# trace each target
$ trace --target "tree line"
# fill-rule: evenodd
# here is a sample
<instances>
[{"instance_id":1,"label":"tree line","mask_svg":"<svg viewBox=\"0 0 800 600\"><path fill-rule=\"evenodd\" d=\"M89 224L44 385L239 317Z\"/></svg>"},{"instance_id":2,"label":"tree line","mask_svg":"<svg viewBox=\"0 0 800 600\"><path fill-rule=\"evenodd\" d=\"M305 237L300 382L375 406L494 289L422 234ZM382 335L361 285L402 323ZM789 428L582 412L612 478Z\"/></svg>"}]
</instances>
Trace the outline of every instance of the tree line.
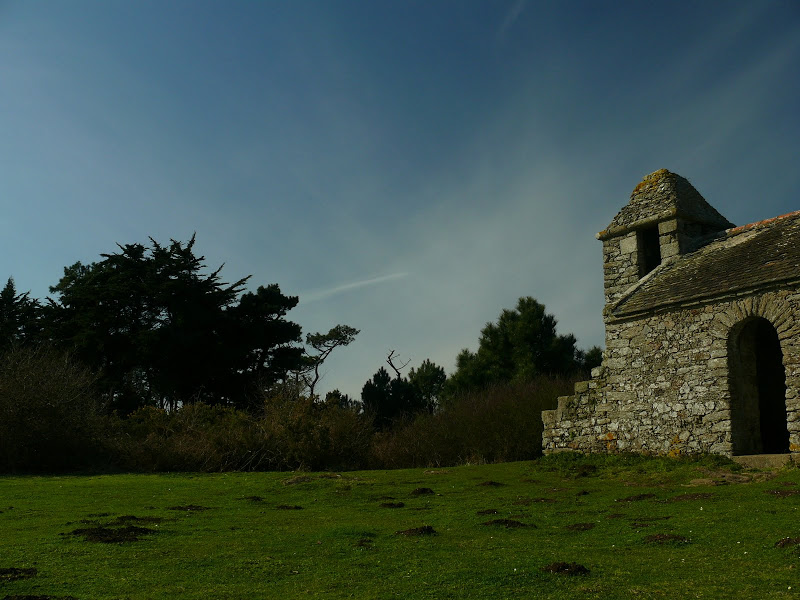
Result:
<instances>
[{"instance_id":1,"label":"tree line","mask_svg":"<svg viewBox=\"0 0 800 600\"><path fill-rule=\"evenodd\" d=\"M352 343L360 332L352 326L337 324L328 331L302 335L301 327L286 317L300 298L283 294L276 283L246 291L249 276L228 284L221 279L222 266L209 272L204 257L195 255L195 236L187 242L124 244L87 266L79 262L67 267L44 301L17 291L12 277L0 291L0 433L18 427L0 450L0 468L25 468L44 460L46 448L22 459L20 453L33 430L45 441L59 436L42 431L46 420L76 418L76 411L92 415L93 433L73 422L82 437L104 438L105 450L135 469L135 442L164 429L165 420L202 415L201 422L222 421L241 412L241 423L282 423L280 433L273 436L260 468L331 467L326 461L349 466L362 466L366 446L423 418L445 420L448 413L456 415L458 400L498 385L523 384L539 377L573 378L600 362L600 350L581 351L574 336L557 334L555 318L531 297L521 298L514 310L503 310L497 321L482 328L477 352L462 350L452 376L428 359L402 375L408 365L390 350L383 366L364 384L358 401L335 389L320 399L318 392L322 365L333 352ZM45 369L49 374L39 382L40 391L23 373ZM348 447L347 437L371 441L357 451ZM336 452L362 455L362 460L330 459ZM295 446L304 439L293 458L274 448ZM256 468L233 460L214 468ZM74 401L53 402L59 394ZM303 458L316 452L320 456L310 461ZM97 418L106 419L98 432Z\"/></svg>"}]
</instances>

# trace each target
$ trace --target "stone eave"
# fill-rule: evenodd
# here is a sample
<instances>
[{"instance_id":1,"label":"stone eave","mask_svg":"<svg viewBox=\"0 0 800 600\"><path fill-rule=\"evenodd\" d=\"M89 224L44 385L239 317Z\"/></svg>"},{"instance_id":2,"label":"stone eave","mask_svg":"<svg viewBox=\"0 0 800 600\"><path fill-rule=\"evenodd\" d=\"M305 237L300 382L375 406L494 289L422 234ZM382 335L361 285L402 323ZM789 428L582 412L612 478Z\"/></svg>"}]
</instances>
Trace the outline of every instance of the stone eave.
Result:
<instances>
[{"instance_id":1,"label":"stone eave","mask_svg":"<svg viewBox=\"0 0 800 600\"><path fill-rule=\"evenodd\" d=\"M625 234L636 229L660 223L660 222L674 218L678 215L677 209L670 209L628 225L624 226L609 227L596 234L596 239L603 241Z\"/></svg>"},{"instance_id":2,"label":"stone eave","mask_svg":"<svg viewBox=\"0 0 800 600\"><path fill-rule=\"evenodd\" d=\"M675 218L681 218L691 222L698 222L697 218L682 211L676 208L672 208L662 212L637 221L628 225L623 226L609 227L599 232L595 236L597 240L604 241L625 234L637 229L654 225ZM720 231L725 231L725 229L720 229Z\"/></svg>"},{"instance_id":3,"label":"stone eave","mask_svg":"<svg viewBox=\"0 0 800 600\"><path fill-rule=\"evenodd\" d=\"M607 323L619 323L639 319L645 316L677 311L758 294L785 288L788 285L800 285L800 276L792 278L780 278L755 286L746 287L721 294L700 294L675 302L668 302L637 311L616 313L614 308L605 313ZM623 303L623 298L617 305Z\"/></svg>"}]
</instances>

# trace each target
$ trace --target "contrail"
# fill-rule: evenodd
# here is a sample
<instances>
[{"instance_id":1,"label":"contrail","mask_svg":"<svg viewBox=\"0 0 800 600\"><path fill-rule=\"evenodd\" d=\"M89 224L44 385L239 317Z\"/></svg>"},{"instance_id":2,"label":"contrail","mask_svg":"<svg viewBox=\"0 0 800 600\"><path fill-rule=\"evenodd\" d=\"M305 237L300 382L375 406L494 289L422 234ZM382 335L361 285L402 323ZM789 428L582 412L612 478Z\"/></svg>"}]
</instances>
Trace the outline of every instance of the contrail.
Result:
<instances>
[{"instance_id":1,"label":"contrail","mask_svg":"<svg viewBox=\"0 0 800 600\"><path fill-rule=\"evenodd\" d=\"M305 303L317 301L351 290L407 277L407 271L387 275L349 283L322 290L309 292L308 294L299 294L301 302Z\"/></svg>"},{"instance_id":2,"label":"contrail","mask_svg":"<svg viewBox=\"0 0 800 600\"><path fill-rule=\"evenodd\" d=\"M526 8L527 0L517 0L508 12L498 30L497 38L501 41L504 39L507 32L523 11Z\"/></svg>"}]
</instances>

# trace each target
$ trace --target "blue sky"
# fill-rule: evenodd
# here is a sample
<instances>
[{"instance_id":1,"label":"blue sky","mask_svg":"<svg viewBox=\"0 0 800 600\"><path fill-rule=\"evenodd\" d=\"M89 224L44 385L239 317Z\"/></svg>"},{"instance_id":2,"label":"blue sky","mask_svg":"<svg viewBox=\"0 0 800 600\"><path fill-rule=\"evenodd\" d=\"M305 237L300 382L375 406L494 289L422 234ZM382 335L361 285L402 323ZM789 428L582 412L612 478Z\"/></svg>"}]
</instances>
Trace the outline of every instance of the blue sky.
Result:
<instances>
[{"instance_id":1,"label":"blue sky","mask_svg":"<svg viewBox=\"0 0 800 600\"><path fill-rule=\"evenodd\" d=\"M0 278L15 277L18 288L42 299L68 263L91 262L121 243L188 238L197 231L197 249L231 281L252 273L251 285L275 283L301 302L289 315L309 333L343 323L362 329L354 344L330 359L322 389L338 388L355 396L392 349L414 367L427 357L451 371L460 348L476 348L480 329L524 294L537 298L584 347L603 343L601 247L593 235L609 223L643 175L664 167L689 178L709 202L736 225L800 209L800 6L796 0L752 2L536 2L529 0L216 2L79 0L69 2L0 0Z\"/></svg>"}]
</instances>

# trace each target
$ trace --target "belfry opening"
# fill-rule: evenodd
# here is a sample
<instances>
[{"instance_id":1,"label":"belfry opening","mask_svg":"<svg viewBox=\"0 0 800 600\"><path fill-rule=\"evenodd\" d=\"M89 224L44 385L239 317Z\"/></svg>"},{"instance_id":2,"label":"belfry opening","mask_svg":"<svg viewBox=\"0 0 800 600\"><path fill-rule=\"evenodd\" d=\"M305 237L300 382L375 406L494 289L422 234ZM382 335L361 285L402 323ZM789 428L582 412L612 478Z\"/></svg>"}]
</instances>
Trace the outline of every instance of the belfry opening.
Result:
<instances>
[{"instance_id":1,"label":"belfry opening","mask_svg":"<svg viewBox=\"0 0 800 600\"><path fill-rule=\"evenodd\" d=\"M733 327L730 333L728 361L731 402L731 435L734 455L767 454L789 453L789 435L787 427L786 402L786 379L780 340L774 327L766 318L752 317Z\"/></svg>"}]
</instances>

